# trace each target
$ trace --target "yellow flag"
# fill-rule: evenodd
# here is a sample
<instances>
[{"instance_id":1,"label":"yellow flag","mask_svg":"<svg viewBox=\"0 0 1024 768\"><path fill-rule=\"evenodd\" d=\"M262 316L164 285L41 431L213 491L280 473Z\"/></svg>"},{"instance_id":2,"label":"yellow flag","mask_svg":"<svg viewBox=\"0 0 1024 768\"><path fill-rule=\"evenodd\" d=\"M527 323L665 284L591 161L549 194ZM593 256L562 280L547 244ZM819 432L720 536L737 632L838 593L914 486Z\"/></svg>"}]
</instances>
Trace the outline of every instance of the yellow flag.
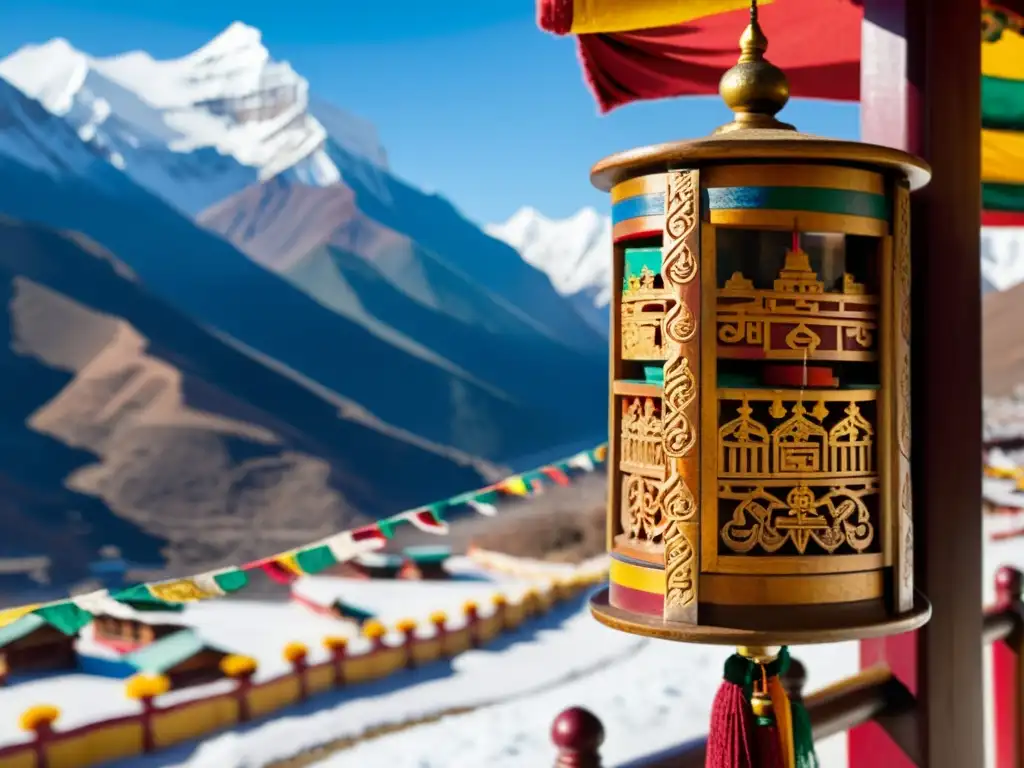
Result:
<instances>
[{"instance_id":1,"label":"yellow flag","mask_svg":"<svg viewBox=\"0 0 1024 768\"><path fill-rule=\"evenodd\" d=\"M296 558L296 552L293 551L279 555L275 559L274 561L292 573L299 576L303 575L303 570L299 565Z\"/></svg>"},{"instance_id":2,"label":"yellow flag","mask_svg":"<svg viewBox=\"0 0 1024 768\"><path fill-rule=\"evenodd\" d=\"M571 34L611 33L655 28L673 25L720 13L749 8L751 0L573 0L573 11ZM760 5L767 5L772 0L761 0Z\"/></svg>"},{"instance_id":3,"label":"yellow flag","mask_svg":"<svg viewBox=\"0 0 1024 768\"><path fill-rule=\"evenodd\" d=\"M219 596L218 594L209 592L200 588L191 578L147 585L152 596L171 603L188 602L208 599Z\"/></svg>"},{"instance_id":4,"label":"yellow flag","mask_svg":"<svg viewBox=\"0 0 1024 768\"><path fill-rule=\"evenodd\" d=\"M23 617L42 605L43 604L32 604L0 611L0 627L5 626Z\"/></svg>"},{"instance_id":5,"label":"yellow flag","mask_svg":"<svg viewBox=\"0 0 1024 768\"><path fill-rule=\"evenodd\" d=\"M512 494L523 496L527 495L529 490L525 481L522 477L517 476L508 478L500 484L500 488L505 491Z\"/></svg>"}]
</instances>

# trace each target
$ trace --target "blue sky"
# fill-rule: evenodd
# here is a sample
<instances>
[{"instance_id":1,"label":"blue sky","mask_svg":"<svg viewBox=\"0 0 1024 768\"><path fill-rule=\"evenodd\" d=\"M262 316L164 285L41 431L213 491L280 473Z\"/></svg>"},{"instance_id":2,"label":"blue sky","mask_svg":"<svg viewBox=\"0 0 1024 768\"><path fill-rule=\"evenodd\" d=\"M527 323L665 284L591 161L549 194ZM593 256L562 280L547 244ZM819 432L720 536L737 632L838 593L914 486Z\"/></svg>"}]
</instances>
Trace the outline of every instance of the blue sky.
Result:
<instances>
[{"instance_id":1,"label":"blue sky","mask_svg":"<svg viewBox=\"0 0 1024 768\"><path fill-rule=\"evenodd\" d=\"M0 54L5 55L24 44L61 36L95 56L143 48L158 58L184 55L238 19L260 28L273 57L287 60L310 81L313 93L375 123L397 174L422 188L445 195L477 223L505 219L522 205L531 205L551 217L565 217L587 204L606 211L606 198L588 185L589 166L606 154L644 144L703 135L728 119L728 113L716 99L689 99L630 105L602 118L584 86L572 40L552 38L535 27L533 0L336 0L327 3L308 0L205 0L103 0L25 1L0 0ZM783 116L804 131L852 139L858 132L857 106L795 101L786 108Z\"/></svg>"}]
</instances>

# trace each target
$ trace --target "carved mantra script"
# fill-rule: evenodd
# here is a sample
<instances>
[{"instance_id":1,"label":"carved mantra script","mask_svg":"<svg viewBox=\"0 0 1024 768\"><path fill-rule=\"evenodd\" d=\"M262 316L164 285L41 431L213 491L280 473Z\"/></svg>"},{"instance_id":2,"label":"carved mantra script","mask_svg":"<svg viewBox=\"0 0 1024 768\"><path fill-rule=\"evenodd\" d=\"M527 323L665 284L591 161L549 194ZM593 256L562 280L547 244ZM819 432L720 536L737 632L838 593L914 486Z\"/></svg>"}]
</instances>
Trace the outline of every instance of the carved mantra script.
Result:
<instances>
[{"instance_id":1,"label":"carved mantra script","mask_svg":"<svg viewBox=\"0 0 1024 768\"><path fill-rule=\"evenodd\" d=\"M875 480L863 484L836 486L818 498L812 488L802 484L790 489L784 501L763 486L745 487L739 484L723 484L719 490L719 498L739 501L731 518L721 529L722 540L735 553L747 553L758 547L768 553L775 553L789 540L800 554L805 554L809 542L813 541L828 553L835 553L844 543L857 553L865 551L873 541L874 531L863 497L877 493Z\"/></svg>"},{"instance_id":2,"label":"carved mantra script","mask_svg":"<svg viewBox=\"0 0 1024 768\"><path fill-rule=\"evenodd\" d=\"M898 610L910 610L913 606L913 520L910 466L911 437L910 390L910 342L911 326L910 290L911 276L910 253L910 206L909 191L905 186L897 187L897 226L895 264L896 297L899 304L899 324L896 357L898 392L896 399L899 455L898 460L899 506L902 534L902 554L899 577L902 584L898 592Z\"/></svg>"},{"instance_id":3,"label":"carved mantra script","mask_svg":"<svg viewBox=\"0 0 1024 768\"><path fill-rule=\"evenodd\" d=\"M665 618L696 622L696 567L694 527L697 516L694 495L681 473L680 460L690 454L697 442L697 433L686 411L697 399L696 379L687 356L687 345L695 338L697 327L694 313L684 300L684 287L698 276L698 260L695 246L698 220L697 209L698 174L694 171L667 173L667 205L662 275L664 284L672 299L672 305L665 317L664 333L667 349L667 360L664 367L664 451L670 462L670 474L665 484L662 498L663 510L669 525L665 535L666 579Z\"/></svg>"}]
</instances>

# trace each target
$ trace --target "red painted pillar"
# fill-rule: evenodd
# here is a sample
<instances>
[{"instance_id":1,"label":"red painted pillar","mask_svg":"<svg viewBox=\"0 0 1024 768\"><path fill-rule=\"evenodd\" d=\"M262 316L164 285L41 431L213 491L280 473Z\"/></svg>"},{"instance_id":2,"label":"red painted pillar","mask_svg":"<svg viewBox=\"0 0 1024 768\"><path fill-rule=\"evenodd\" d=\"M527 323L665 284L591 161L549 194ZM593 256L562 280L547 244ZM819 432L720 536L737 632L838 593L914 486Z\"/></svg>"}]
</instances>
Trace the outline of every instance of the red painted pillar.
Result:
<instances>
[{"instance_id":1,"label":"red painted pillar","mask_svg":"<svg viewBox=\"0 0 1024 768\"><path fill-rule=\"evenodd\" d=\"M1007 639L993 644L993 696L995 767L1000 768L1021 768L1024 764L1024 755L1021 750L1021 736L1024 725L1021 720L1022 707L1021 670L1018 648L1020 628ZM997 602L994 608L1000 611L1012 611L1020 616L1024 575L1015 568L1003 567L996 576L996 590Z\"/></svg>"},{"instance_id":2,"label":"red painted pillar","mask_svg":"<svg viewBox=\"0 0 1024 768\"><path fill-rule=\"evenodd\" d=\"M863 140L901 148L924 157L933 166L932 184L912 196L912 451L916 585L931 599L934 611L931 623L917 634L861 642L861 667L885 663L917 698L916 746L928 768L961 768L984 765L981 616L980 230L980 23L978 3L958 0L866 0L862 47L861 116ZM881 725L871 723L850 731L850 768L908 768L913 765Z\"/></svg>"}]
</instances>

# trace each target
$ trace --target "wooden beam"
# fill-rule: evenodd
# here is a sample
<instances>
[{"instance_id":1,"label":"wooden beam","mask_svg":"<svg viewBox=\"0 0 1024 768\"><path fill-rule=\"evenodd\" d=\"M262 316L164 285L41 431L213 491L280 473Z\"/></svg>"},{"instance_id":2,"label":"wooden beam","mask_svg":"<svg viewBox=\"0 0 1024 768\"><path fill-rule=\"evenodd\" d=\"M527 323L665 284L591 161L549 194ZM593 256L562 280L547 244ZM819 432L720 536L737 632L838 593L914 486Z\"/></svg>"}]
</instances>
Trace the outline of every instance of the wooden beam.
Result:
<instances>
[{"instance_id":1,"label":"wooden beam","mask_svg":"<svg viewBox=\"0 0 1024 768\"><path fill-rule=\"evenodd\" d=\"M921 764L934 768L960 768L984 765L982 686L981 532L980 203L980 59L977 3L950 0L865 0L862 81L862 138L867 141L899 147L923 156L933 165L933 183L913 196L912 257L912 392L914 523L917 586L931 599L935 611L930 625L915 635L861 643L862 667L884 662L917 698ZM914 765L877 723L850 732L850 767L902 768Z\"/></svg>"}]
</instances>

